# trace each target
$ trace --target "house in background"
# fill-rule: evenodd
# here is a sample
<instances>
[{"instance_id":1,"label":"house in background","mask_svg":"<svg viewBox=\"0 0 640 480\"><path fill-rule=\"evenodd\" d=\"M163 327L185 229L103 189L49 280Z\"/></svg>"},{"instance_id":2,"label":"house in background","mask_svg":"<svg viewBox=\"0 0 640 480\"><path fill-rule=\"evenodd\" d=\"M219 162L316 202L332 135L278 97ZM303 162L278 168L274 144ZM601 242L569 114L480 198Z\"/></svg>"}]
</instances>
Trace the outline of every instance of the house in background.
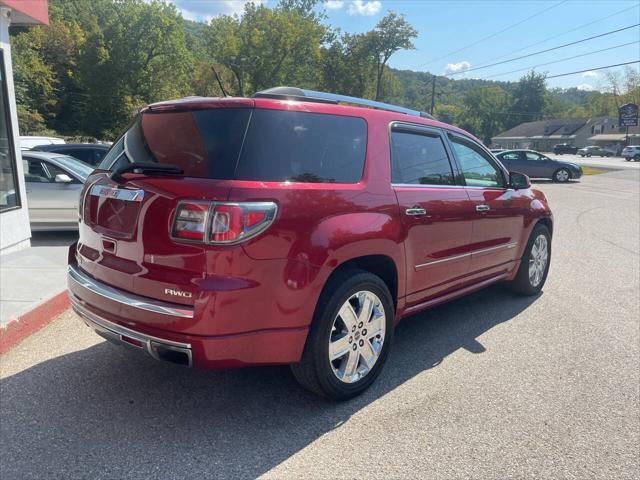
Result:
<instances>
[{"instance_id":1,"label":"house in background","mask_svg":"<svg viewBox=\"0 0 640 480\"><path fill-rule=\"evenodd\" d=\"M591 118L574 118L545 120L523 123L492 138L491 148L522 149L531 149L545 152L551 151L555 144L565 143L574 145L580 148L593 144L592 137L599 135L619 134L618 120L612 117L595 117Z\"/></svg>"},{"instance_id":2,"label":"house in background","mask_svg":"<svg viewBox=\"0 0 640 480\"><path fill-rule=\"evenodd\" d=\"M626 128L622 127L619 132L610 133L610 132L597 134L589 138L591 144L603 147L607 147L615 151L619 154L626 145L627 147L627 135ZM628 129L628 145L640 145L640 126L630 126Z\"/></svg>"},{"instance_id":3,"label":"house in background","mask_svg":"<svg viewBox=\"0 0 640 480\"><path fill-rule=\"evenodd\" d=\"M17 114L13 78L9 31L11 25L48 25L48 0L0 0L0 254L29 247L31 235L19 139Z\"/></svg>"}]
</instances>

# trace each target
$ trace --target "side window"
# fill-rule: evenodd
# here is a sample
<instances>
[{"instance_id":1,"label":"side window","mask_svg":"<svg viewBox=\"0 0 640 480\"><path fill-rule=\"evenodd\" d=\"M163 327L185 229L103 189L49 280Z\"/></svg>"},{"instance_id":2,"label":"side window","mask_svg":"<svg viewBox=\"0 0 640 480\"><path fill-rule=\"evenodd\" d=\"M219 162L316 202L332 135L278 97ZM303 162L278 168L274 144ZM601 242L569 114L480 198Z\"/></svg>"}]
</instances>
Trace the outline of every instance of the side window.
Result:
<instances>
[{"instance_id":1,"label":"side window","mask_svg":"<svg viewBox=\"0 0 640 480\"><path fill-rule=\"evenodd\" d=\"M87 162L89 159L91 154L91 150L85 149L77 149L73 150L67 150L64 154L68 155L83 161Z\"/></svg>"},{"instance_id":2,"label":"side window","mask_svg":"<svg viewBox=\"0 0 640 480\"><path fill-rule=\"evenodd\" d=\"M526 160L533 161L538 161L542 159L543 157L540 155L536 153L532 152L526 152Z\"/></svg>"},{"instance_id":3,"label":"side window","mask_svg":"<svg viewBox=\"0 0 640 480\"><path fill-rule=\"evenodd\" d=\"M392 164L392 182L400 184L449 185L454 185L454 178L450 162L441 137L436 134L411 133L404 131L393 130L391 134Z\"/></svg>"},{"instance_id":4,"label":"side window","mask_svg":"<svg viewBox=\"0 0 640 480\"><path fill-rule=\"evenodd\" d=\"M519 153L517 152L509 152L511 153L506 153L499 156L498 158L501 160L514 161L519 159Z\"/></svg>"},{"instance_id":5,"label":"side window","mask_svg":"<svg viewBox=\"0 0 640 480\"><path fill-rule=\"evenodd\" d=\"M23 160L25 182L32 183L48 183L49 179L47 174L41 161L35 160Z\"/></svg>"},{"instance_id":6,"label":"side window","mask_svg":"<svg viewBox=\"0 0 640 480\"><path fill-rule=\"evenodd\" d=\"M504 180L502 171L497 168L482 149L471 142L452 135L450 135L451 142L466 183L467 186L489 187L504 187Z\"/></svg>"},{"instance_id":7,"label":"side window","mask_svg":"<svg viewBox=\"0 0 640 480\"><path fill-rule=\"evenodd\" d=\"M67 175L72 179L72 183L80 183L76 178L61 168L57 166L47 162L46 166L49 173L49 183L56 183L55 178L58 175Z\"/></svg>"}]
</instances>

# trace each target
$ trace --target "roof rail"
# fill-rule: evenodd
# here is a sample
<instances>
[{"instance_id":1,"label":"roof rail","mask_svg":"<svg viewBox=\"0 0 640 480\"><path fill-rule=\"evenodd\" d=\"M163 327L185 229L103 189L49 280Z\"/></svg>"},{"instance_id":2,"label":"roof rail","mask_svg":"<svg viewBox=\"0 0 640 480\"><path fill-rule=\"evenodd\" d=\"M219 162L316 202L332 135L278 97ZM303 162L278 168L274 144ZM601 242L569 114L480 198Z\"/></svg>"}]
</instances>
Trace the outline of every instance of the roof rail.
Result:
<instances>
[{"instance_id":1,"label":"roof rail","mask_svg":"<svg viewBox=\"0 0 640 480\"><path fill-rule=\"evenodd\" d=\"M403 107L381 102L356 97L297 88L283 86L269 89L254 93L251 98L265 98L282 99L333 104L344 103L360 106L396 112L433 119L435 118L427 113Z\"/></svg>"}]
</instances>

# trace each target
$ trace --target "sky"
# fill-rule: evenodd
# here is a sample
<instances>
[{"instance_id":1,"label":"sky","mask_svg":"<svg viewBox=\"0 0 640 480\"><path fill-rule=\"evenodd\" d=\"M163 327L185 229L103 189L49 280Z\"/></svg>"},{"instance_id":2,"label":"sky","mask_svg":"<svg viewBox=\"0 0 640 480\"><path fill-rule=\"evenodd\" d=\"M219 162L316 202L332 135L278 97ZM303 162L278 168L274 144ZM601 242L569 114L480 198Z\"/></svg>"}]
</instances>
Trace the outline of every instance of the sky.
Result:
<instances>
[{"instance_id":1,"label":"sky","mask_svg":"<svg viewBox=\"0 0 640 480\"><path fill-rule=\"evenodd\" d=\"M594 68L640 60L640 30L638 26L566 47L486 68L478 68L491 64L538 52L640 23L640 1L636 0L513 0L509 1L457 0L444 1L428 0L327 0L319 4L318 9L323 9L328 16L327 23L351 34L371 30L388 11L403 14L420 34L414 41L415 50L397 52L388 63L395 68L431 72L439 75L449 74L454 78L478 78L509 81L516 81L534 66L537 72L546 72L549 76L583 70L587 72L546 80L549 87L575 87L586 90L604 89L606 85L602 72ZM245 0L168 0L175 4L185 18L197 21L206 21L220 14L241 14ZM261 0L254 3L262 3L270 7L275 6L278 0ZM630 65L636 70L640 69L640 64ZM620 70L625 67L618 67L611 70Z\"/></svg>"}]
</instances>

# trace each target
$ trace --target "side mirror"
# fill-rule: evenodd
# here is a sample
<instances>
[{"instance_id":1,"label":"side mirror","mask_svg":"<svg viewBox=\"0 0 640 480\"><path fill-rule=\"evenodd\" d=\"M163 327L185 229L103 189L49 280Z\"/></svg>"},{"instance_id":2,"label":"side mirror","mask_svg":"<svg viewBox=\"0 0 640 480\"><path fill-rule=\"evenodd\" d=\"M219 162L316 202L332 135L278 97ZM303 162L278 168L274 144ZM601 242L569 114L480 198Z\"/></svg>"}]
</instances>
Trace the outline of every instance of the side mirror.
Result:
<instances>
[{"instance_id":1,"label":"side mirror","mask_svg":"<svg viewBox=\"0 0 640 480\"><path fill-rule=\"evenodd\" d=\"M509 172L509 186L515 190L526 189L531 187L531 183L529 178L527 175L517 172Z\"/></svg>"},{"instance_id":2,"label":"side mirror","mask_svg":"<svg viewBox=\"0 0 640 480\"><path fill-rule=\"evenodd\" d=\"M73 180L69 175L65 174L57 174L55 177L55 182L58 183L71 183Z\"/></svg>"}]
</instances>

